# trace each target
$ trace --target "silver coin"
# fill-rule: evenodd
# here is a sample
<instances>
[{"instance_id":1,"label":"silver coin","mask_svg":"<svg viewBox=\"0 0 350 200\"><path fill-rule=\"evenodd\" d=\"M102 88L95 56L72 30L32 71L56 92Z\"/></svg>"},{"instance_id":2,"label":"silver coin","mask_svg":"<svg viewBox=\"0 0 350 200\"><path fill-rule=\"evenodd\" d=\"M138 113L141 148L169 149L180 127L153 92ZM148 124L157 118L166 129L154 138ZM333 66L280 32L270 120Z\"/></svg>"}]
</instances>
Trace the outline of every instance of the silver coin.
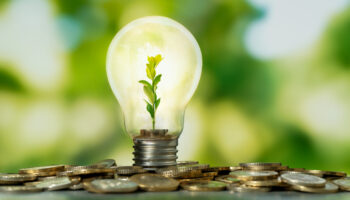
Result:
<instances>
[{"instance_id":1,"label":"silver coin","mask_svg":"<svg viewBox=\"0 0 350 200\"><path fill-rule=\"evenodd\" d=\"M271 189L271 187L254 187L242 185L234 184L231 184L227 185L227 190L234 192L244 193L259 192L269 192Z\"/></svg>"},{"instance_id":2,"label":"silver coin","mask_svg":"<svg viewBox=\"0 0 350 200\"><path fill-rule=\"evenodd\" d=\"M345 177L347 178L343 178L332 181L341 188L339 189L346 191L350 191L350 177Z\"/></svg>"},{"instance_id":3,"label":"silver coin","mask_svg":"<svg viewBox=\"0 0 350 200\"><path fill-rule=\"evenodd\" d=\"M107 179L97 179L87 183L84 185L87 190L91 192L100 193L127 193L137 191L138 187L137 183L127 180Z\"/></svg>"},{"instance_id":4,"label":"silver coin","mask_svg":"<svg viewBox=\"0 0 350 200\"><path fill-rule=\"evenodd\" d=\"M299 185L313 187L324 187L326 183L326 180L322 178L312 175L301 173L286 173L281 175L281 178L283 182L293 185Z\"/></svg>"},{"instance_id":5,"label":"silver coin","mask_svg":"<svg viewBox=\"0 0 350 200\"><path fill-rule=\"evenodd\" d=\"M57 190L66 189L70 187L73 183L70 178L66 177L58 177L55 179L50 179L42 181L41 181L35 185L35 187L49 190L54 191L52 190Z\"/></svg>"},{"instance_id":6,"label":"silver coin","mask_svg":"<svg viewBox=\"0 0 350 200\"><path fill-rule=\"evenodd\" d=\"M33 186L23 186L19 185L17 186L0 186L0 192L4 192L19 193L26 193L35 192L39 192L43 190L42 188L38 188Z\"/></svg>"}]
</instances>

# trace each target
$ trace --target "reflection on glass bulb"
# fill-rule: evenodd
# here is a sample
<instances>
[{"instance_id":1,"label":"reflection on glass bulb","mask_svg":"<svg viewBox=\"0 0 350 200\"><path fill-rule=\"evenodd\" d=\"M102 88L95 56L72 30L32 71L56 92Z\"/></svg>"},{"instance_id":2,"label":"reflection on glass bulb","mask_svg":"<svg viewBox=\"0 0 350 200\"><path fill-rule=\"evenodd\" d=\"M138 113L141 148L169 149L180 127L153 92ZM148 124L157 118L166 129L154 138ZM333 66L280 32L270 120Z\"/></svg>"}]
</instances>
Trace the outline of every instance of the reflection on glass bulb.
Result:
<instances>
[{"instance_id":1,"label":"reflection on glass bulb","mask_svg":"<svg viewBox=\"0 0 350 200\"><path fill-rule=\"evenodd\" d=\"M177 22L165 17L153 16L138 19L128 24L121 30L117 33L109 47L107 58L107 71L108 79L113 91L119 102L123 112L126 130L133 139L140 137L142 130L152 130L152 118L146 109L146 105L145 101L147 98L139 81L148 79L146 72L146 66L149 57L160 54L163 58L155 70L162 76L157 88L157 95L161 100L156 113L155 130L167 130L166 135L176 140L181 133L183 128L184 111L198 84L200 78L202 66L202 58L199 46L190 32L183 26Z\"/></svg>"}]
</instances>

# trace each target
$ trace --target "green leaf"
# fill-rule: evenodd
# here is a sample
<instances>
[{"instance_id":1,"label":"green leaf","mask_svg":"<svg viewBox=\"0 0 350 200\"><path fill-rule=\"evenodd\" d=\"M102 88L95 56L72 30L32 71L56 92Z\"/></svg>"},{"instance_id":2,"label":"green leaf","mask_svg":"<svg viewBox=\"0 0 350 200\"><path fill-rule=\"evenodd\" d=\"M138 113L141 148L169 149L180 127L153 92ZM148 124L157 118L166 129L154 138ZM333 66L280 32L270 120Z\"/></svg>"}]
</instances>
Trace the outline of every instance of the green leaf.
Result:
<instances>
[{"instance_id":1,"label":"green leaf","mask_svg":"<svg viewBox=\"0 0 350 200\"><path fill-rule=\"evenodd\" d=\"M153 80L156 74L156 72L154 68L151 68L150 71L151 79Z\"/></svg>"},{"instance_id":2,"label":"green leaf","mask_svg":"<svg viewBox=\"0 0 350 200\"><path fill-rule=\"evenodd\" d=\"M143 84L145 86L152 88L152 85L148 82L145 80L140 80L139 83Z\"/></svg>"},{"instance_id":3,"label":"green leaf","mask_svg":"<svg viewBox=\"0 0 350 200\"><path fill-rule=\"evenodd\" d=\"M153 104L155 100L154 101L155 97L154 99L154 94L151 88L147 86L144 86L143 88L144 92L147 96L151 104Z\"/></svg>"},{"instance_id":4,"label":"green leaf","mask_svg":"<svg viewBox=\"0 0 350 200\"><path fill-rule=\"evenodd\" d=\"M155 109L157 109L160 103L160 98L158 98L155 102Z\"/></svg>"},{"instance_id":5,"label":"green leaf","mask_svg":"<svg viewBox=\"0 0 350 200\"><path fill-rule=\"evenodd\" d=\"M157 88L158 83L160 82L161 78L162 75L160 74L158 75L154 78L153 84L153 88Z\"/></svg>"},{"instance_id":6,"label":"green leaf","mask_svg":"<svg viewBox=\"0 0 350 200\"><path fill-rule=\"evenodd\" d=\"M150 114L153 119L154 117L154 111L152 105L147 102L147 110Z\"/></svg>"},{"instance_id":7,"label":"green leaf","mask_svg":"<svg viewBox=\"0 0 350 200\"><path fill-rule=\"evenodd\" d=\"M155 62L155 58L151 56L149 56L148 59L149 64L152 66L154 66Z\"/></svg>"},{"instance_id":8,"label":"green leaf","mask_svg":"<svg viewBox=\"0 0 350 200\"><path fill-rule=\"evenodd\" d=\"M159 54L155 56L154 59L155 67L157 67L157 66L161 61L163 59L161 55Z\"/></svg>"},{"instance_id":9,"label":"green leaf","mask_svg":"<svg viewBox=\"0 0 350 200\"><path fill-rule=\"evenodd\" d=\"M152 77L151 68L146 67L148 68L146 68L147 77L152 80Z\"/></svg>"}]
</instances>

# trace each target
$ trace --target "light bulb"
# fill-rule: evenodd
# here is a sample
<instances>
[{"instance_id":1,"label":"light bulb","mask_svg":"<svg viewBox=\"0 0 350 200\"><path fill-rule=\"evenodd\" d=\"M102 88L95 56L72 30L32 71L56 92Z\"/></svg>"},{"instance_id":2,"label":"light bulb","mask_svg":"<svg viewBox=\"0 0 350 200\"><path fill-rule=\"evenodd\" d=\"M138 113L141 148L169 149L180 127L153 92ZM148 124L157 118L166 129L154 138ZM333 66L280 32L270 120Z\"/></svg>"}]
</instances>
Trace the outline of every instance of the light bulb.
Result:
<instances>
[{"instance_id":1,"label":"light bulb","mask_svg":"<svg viewBox=\"0 0 350 200\"><path fill-rule=\"evenodd\" d=\"M149 167L176 165L177 154L177 141L183 129L185 108L196 90L200 78L202 67L202 55L198 44L193 36L183 25L169 18L158 16L151 16L134 20L121 29L116 35L110 44L107 55L107 74L110 85L121 107L123 113L126 132L133 138L134 144L134 165ZM147 64L155 67L156 75L161 74L161 78L155 89L154 93L160 100L156 109L154 103L158 99L151 100L144 90L144 85L140 83L140 80L148 81L151 86L155 79L146 73ZM157 55L161 57L157 66L153 61ZM154 117L152 117L148 109L154 110ZM151 108L146 108L149 103Z\"/></svg>"}]
</instances>

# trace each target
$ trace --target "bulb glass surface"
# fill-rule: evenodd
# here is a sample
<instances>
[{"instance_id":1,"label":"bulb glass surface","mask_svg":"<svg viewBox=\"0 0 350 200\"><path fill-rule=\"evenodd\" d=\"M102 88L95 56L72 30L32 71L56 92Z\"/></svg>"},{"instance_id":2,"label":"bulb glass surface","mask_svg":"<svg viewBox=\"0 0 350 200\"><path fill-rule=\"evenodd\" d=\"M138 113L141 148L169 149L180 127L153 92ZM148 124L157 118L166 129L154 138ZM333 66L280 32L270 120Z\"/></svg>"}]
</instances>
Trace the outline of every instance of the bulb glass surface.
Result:
<instances>
[{"instance_id":1,"label":"bulb glass surface","mask_svg":"<svg viewBox=\"0 0 350 200\"><path fill-rule=\"evenodd\" d=\"M147 79L146 69L147 57L161 54L163 58L157 68L157 73L162 74L161 80L158 85L157 96L162 99L156 112L155 129L168 129L168 135L177 137L181 134L183 127L183 122L185 109L197 86L200 78L202 66L202 58L199 46L195 39L192 35L184 26L173 20L165 17L154 16L137 19L128 24L117 33L110 45L107 56L107 71L108 79L113 91L119 102L124 116L124 121L126 130L133 138L140 135L140 129L152 129L152 119L146 108L145 98L147 99L143 91L143 86L138 81Z\"/></svg>"}]
</instances>

